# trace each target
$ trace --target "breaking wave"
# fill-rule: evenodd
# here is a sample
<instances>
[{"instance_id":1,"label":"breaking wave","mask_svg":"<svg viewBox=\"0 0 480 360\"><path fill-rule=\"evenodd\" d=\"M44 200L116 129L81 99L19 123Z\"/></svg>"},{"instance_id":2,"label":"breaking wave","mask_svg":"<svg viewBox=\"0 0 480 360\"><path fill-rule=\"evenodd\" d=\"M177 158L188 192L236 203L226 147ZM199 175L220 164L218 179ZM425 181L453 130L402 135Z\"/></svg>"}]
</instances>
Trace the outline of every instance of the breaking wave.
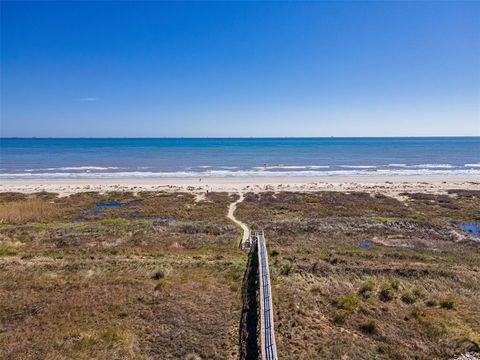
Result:
<instances>
[{"instance_id":1,"label":"breaking wave","mask_svg":"<svg viewBox=\"0 0 480 360\"><path fill-rule=\"evenodd\" d=\"M99 171L104 170L111 170L122 169L119 167L111 166L107 167L95 166L71 166L67 167L53 167L49 168L31 169L27 169L23 170L26 172L45 171L88 171L95 170Z\"/></svg>"},{"instance_id":2,"label":"breaking wave","mask_svg":"<svg viewBox=\"0 0 480 360\"><path fill-rule=\"evenodd\" d=\"M335 170L324 170L280 171L257 170L240 170L236 171L230 170L185 171L171 172L135 171L113 172L54 172L32 173L6 173L0 174L1 179L43 179L94 178L118 179L125 178L211 178L234 177L314 177L349 176L431 176L459 175L480 176L480 169L390 169L383 169L369 170L365 169Z\"/></svg>"}]
</instances>

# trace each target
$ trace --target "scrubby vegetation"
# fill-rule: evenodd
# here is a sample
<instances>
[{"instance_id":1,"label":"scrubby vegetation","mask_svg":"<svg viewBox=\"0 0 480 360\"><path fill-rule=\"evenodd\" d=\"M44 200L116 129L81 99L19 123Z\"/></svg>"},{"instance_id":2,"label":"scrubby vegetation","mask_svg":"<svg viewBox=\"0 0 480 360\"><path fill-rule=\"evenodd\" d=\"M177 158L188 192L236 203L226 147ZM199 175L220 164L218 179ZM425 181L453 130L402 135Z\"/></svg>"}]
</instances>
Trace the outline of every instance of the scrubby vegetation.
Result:
<instances>
[{"instance_id":1,"label":"scrubby vegetation","mask_svg":"<svg viewBox=\"0 0 480 360\"><path fill-rule=\"evenodd\" d=\"M54 217L58 212L58 208L53 204L45 200L35 198L26 200L11 202L0 204L0 223L5 224L21 224L29 222L35 222L48 221Z\"/></svg>"},{"instance_id":2,"label":"scrubby vegetation","mask_svg":"<svg viewBox=\"0 0 480 360\"><path fill-rule=\"evenodd\" d=\"M0 193L0 358L151 359L233 359L239 356L239 327L242 305L242 284L247 262L247 255L238 249L239 229L226 218L228 204L236 198L224 193L209 193L199 201L190 193L156 192L131 193L117 192L102 194L86 192L64 197L48 193L28 194ZM277 345L280 359L448 359L466 351L480 351L480 302L480 245L456 226L456 222L480 220L480 192L452 190L447 195L403 194L400 200L379 194L327 192L307 193L249 193L235 214L252 227L265 230L269 250Z\"/></svg>"},{"instance_id":3,"label":"scrubby vegetation","mask_svg":"<svg viewBox=\"0 0 480 360\"><path fill-rule=\"evenodd\" d=\"M456 222L480 220L480 192L468 192L452 190L449 195L403 194L403 201L378 194L328 192L308 193L276 193L248 194L238 210L238 216L256 228L265 228L268 245L279 254L270 258L275 314L276 341L280 358L298 359L450 359L467 351L480 351L480 304L477 299L480 293L480 245L456 226ZM283 266L288 262L296 270L292 275L282 276Z\"/></svg>"},{"instance_id":4,"label":"scrubby vegetation","mask_svg":"<svg viewBox=\"0 0 480 360\"><path fill-rule=\"evenodd\" d=\"M226 194L208 194L203 201L197 203L190 193L111 193L103 195L95 193L81 193L62 198L46 193L29 195L5 193L0 195L0 292L0 359L219 359L236 358L238 354L238 327L241 305L241 285L247 257L238 249L239 230L225 218L227 206L233 199Z\"/></svg>"},{"instance_id":5,"label":"scrubby vegetation","mask_svg":"<svg viewBox=\"0 0 480 360\"><path fill-rule=\"evenodd\" d=\"M361 295L366 298L369 298L373 292L375 288L375 284L374 281L370 280L368 280L361 285L358 291L360 295Z\"/></svg>"}]
</instances>

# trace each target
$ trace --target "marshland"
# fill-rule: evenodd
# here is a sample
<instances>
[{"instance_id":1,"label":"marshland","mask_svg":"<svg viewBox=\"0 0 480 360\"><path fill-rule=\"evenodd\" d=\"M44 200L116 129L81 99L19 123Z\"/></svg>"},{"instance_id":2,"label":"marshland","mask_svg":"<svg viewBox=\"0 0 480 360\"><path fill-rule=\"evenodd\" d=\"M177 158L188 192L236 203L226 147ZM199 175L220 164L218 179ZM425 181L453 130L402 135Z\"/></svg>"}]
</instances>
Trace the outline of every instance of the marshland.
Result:
<instances>
[{"instance_id":1,"label":"marshland","mask_svg":"<svg viewBox=\"0 0 480 360\"><path fill-rule=\"evenodd\" d=\"M4 192L0 194L0 356L7 359L51 358L102 359L237 359L240 355L239 327L245 298L243 282L249 254L239 249L240 229L226 217L229 205L238 199L237 193L209 192L200 196L187 191L114 192L80 192L65 196L47 192L27 193ZM387 196L380 190L371 192L312 191L246 192L235 214L252 229L265 229L270 260L276 337L279 357L293 359L344 358L359 359L401 359L408 358L449 359L462 353L479 351L480 242L473 234L463 230L458 224L480 221L480 191L451 189L440 194L408 192L395 197Z\"/></svg>"}]
</instances>

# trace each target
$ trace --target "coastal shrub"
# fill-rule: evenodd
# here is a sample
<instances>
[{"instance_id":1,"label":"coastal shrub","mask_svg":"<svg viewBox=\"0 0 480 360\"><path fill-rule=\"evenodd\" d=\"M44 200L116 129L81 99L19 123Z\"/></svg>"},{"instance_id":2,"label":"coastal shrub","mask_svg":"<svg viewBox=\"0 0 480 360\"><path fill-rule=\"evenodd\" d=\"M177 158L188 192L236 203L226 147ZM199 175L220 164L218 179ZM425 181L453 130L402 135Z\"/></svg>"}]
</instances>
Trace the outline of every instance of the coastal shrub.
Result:
<instances>
[{"instance_id":1,"label":"coastal shrub","mask_svg":"<svg viewBox=\"0 0 480 360\"><path fill-rule=\"evenodd\" d=\"M55 204L38 199L0 204L0 223L5 224L18 224L30 222L43 222L51 220L54 216L58 214L58 209Z\"/></svg>"},{"instance_id":2,"label":"coastal shrub","mask_svg":"<svg viewBox=\"0 0 480 360\"><path fill-rule=\"evenodd\" d=\"M165 277L165 273L161 270L159 269L157 270L153 273L152 278L156 280L159 280Z\"/></svg>"},{"instance_id":3,"label":"coastal shrub","mask_svg":"<svg viewBox=\"0 0 480 360\"><path fill-rule=\"evenodd\" d=\"M417 299L421 299L425 297L425 293L423 289L418 288L414 288L412 291L412 293Z\"/></svg>"},{"instance_id":4,"label":"coastal shrub","mask_svg":"<svg viewBox=\"0 0 480 360\"><path fill-rule=\"evenodd\" d=\"M138 224L140 224L145 225L153 223L152 222L152 220L146 219L138 219L134 221Z\"/></svg>"},{"instance_id":5,"label":"coastal shrub","mask_svg":"<svg viewBox=\"0 0 480 360\"><path fill-rule=\"evenodd\" d=\"M402 293L401 299L404 303L408 304L412 304L416 302L417 299L416 298L412 293L408 292L403 294Z\"/></svg>"},{"instance_id":6,"label":"coastal shrub","mask_svg":"<svg viewBox=\"0 0 480 360\"><path fill-rule=\"evenodd\" d=\"M392 289L397 290L399 289L400 285L400 281L397 279L393 279L390 281L390 285Z\"/></svg>"},{"instance_id":7,"label":"coastal shrub","mask_svg":"<svg viewBox=\"0 0 480 360\"><path fill-rule=\"evenodd\" d=\"M393 279L383 284L380 291L378 295L380 300L384 302L387 302L392 300L395 296L395 292L399 289L400 285L400 281L397 279Z\"/></svg>"},{"instance_id":8,"label":"coastal shrub","mask_svg":"<svg viewBox=\"0 0 480 360\"><path fill-rule=\"evenodd\" d=\"M31 226L38 229L58 229L67 228L71 226L72 225L67 223L47 222L41 222L37 223L32 223Z\"/></svg>"},{"instance_id":9,"label":"coastal shrub","mask_svg":"<svg viewBox=\"0 0 480 360\"><path fill-rule=\"evenodd\" d=\"M187 223L179 222L175 224L175 232L183 233L188 234L194 234L202 232L204 230L204 226L203 225L189 222Z\"/></svg>"},{"instance_id":10,"label":"coastal shrub","mask_svg":"<svg viewBox=\"0 0 480 360\"><path fill-rule=\"evenodd\" d=\"M116 225L127 224L130 222L126 219L122 218L106 218L108 219L103 219L99 221L100 224L105 225L111 225L109 224Z\"/></svg>"},{"instance_id":11,"label":"coastal shrub","mask_svg":"<svg viewBox=\"0 0 480 360\"><path fill-rule=\"evenodd\" d=\"M336 300L335 302L337 305L338 309L347 310L345 311L351 312L355 311L358 305L358 299L355 293L350 293L345 295L344 295Z\"/></svg>"},{"instance_id":12,"label":"coastal shrub","mask_svg":"<svg viewBox=\"0 0 480 360\"><path fill-rule=\"evenodd\" d=\"M451 310L452 309L455 307L456 300L452 297L445 299L440 302L440 306L443 308Z\"/></svg>"},{"instance_id":13,"label":"coastal shrub","mask_svg":"<svg viewBox=\"0 0 480 360\"><path fill-rule=\"evenodd\" d=\"M342 309L337 309L334 315L333 321L337 324L343 324L345 321L350 312L346 310Z\"/></svg>"},{"instance_id":14,"label":"coastal shrub","mask_svg":"<svg viewBox=\"0 0 480 360\"><path fill-rule=\"evenodd\" d=\"M112 249L108 249L107 252L111 255L118 255L120 253L119 249L115 248L110 248Z\"/></svg>"},{"instance_id":15,"label":"coastal shrub","mask_svg":"<svg viewBox=\"0 0 480 360\"><path fill-rule=\"evenodd\" d=\"M419 307L413 307L410 314L411 317L418 320L423 318L425 316L425 312Z\"/></svg>"},{"instance_id":16,"label":"coastal shrub","mask_svg":"<svg viewBox=\"0 0 480 360\"><path fill-rule=\"evenodd\" d=\"M199 222L182 222L178 221L173 224L175 232L187 234L199 234L201 233L211 235L220 235L223 233L223 229L217 225L213 224L209 224L205 225Z\"/></svg>"},{"instance_id":17,"label":"coastal shrub","mask_svg":"<svg viewBox=\"0 0 480 360\"><path fill-rule=\"evenodd\" d=\"M96 346L101 346L107 349L111 349L115 347L125 343L127 340L127 335L123 332L118 329L113 328L95 332L82 334L79 339L73 345L74 349L79 350L83 350L90 349Z\"/></svg>"},{"instance_id":18,"label":"coastal shrub","mask_svg":"<svg viewBox=\"0 0 480 360\"><path fill-rule=\"evenodd\" d=\"M386 285L388 286L383 286L378 295L380 300L384 302L386 302L391 301L394 297L395 293L394 289L390 286Z\"/></svg>"},{"instance_id":19,"label":"coastal shrub","mask_svg":"<svg viewBox=\"0 0 480 360\"><path fill-rule=\"evenodd\" d=\"M281 275L287 276L293 273L294 269L293 265L291 263L287 263L283 265L282 266L280 270Z\"/></svg>"},{"instance_id":20,"label":"coastal shrub","mask_svg":"<svg viewBox=\"0 0 480 360\"><path fill-rule=\"evenodd\" d=\"M213 224L206 224L203 229L203 233L211 235L220 235L222 234L222 230L217 226Z\"/></svg>"},{"instance_id":21,"label":"coastal shrub","mask_svg":"<svg viewBox=\"0 0 480 360\"><path fill-rule=\"evenodd\" d=\"M7 256L15 256L18 254L14 251L9 249L0 248L0 257Z\"/></svg>"},{"instance_id":22,"label":"coastal shrub","mask_svg":"<svg viewBox=\"0 0 480 360\"><path fill-rule=\"evenodd\" d=\"M375 219L378 219L376 220L380 222L387 223L394 222L395 220L395 218L383 216L379 216Z\"/></svg>"},{"instance_id":23,"label":"coastal shrub","mask_svg":"<svg viewBox=\"0 0 480 360\"><path fill-rule=\"evenodd\" d=\"M416 288L409 292L404 292L406 293L402 294L401 299L404 303L408 304L412 304L416 302L418 300L424 297L424 293L422 289L420 289Z\"/></svg>"},{"instance_id":24,"label":"coastal shrub","mask_svg":"<svg viewBox=\"0 0 480 360\"><path fill-rule=\"evenodd\" d=\"M480 335L472 334L474 333L470 333L461 339L461 346L469 352L474 353L480 353Z\"/></svg>"},{"instance_id":25,"label":"coastal shrub","mask_svg":"<svg viewBox=\"0 0 480 360\"><path fill-rule=\"evenodd\" d=\"M275 257L279 255L279 251L278 251L274 249L270 251L270 257Z\"/></svg>"},{"instance_id":26,"label":"coastal shrub","mask_svg":"<svg viewBox=\"0 0 480 360\"><path fill-rule=\"evenodd\" d=\"M448 331L445 324L438 320L432 319L425 319L423 320L422 321L422 327L425 334L428 338L433 339L437 339L444 336L448 333Z\"/></svg>"},{"instance_id":27,"label":"coastal shrub","mask_svg":"<svg viewBox=\"0 0 480 360\"><path fill-rule=\"evenodd\" d=\"M377 330L377 325L375 321L374 320L370 320L360 325L360 330L364 333L370 335L375 334Z\"/></svg>"},{"instance_id":28,"label":"coastal shrub","mask_svg":"<svg viewBox=\"0 0 480 360\"><path fill-rule=\"evenodd\" d=\"M375 283L371 280L369 280L367 281L361 285L358 291L359 294L366 298L370 297L375 287Z\"/></svg>"},{"instance_id":29,"label":"coastal shrub","mask_svg":"<svg viewBox=\"0 0 480 360\"><path fill-rule=\"evenodd\" d=\"M434 299L430 299L425 302L426 306L430 307L434 307L438 305L438 301Z\"/></svg>"},{"instance_id":30,"label":"coastal shrub","mask_svg":"<svg viewBox=\"0 0 480 360\"><path fill-rule=\"evenodd\" d=\"M108 329L103 331L98 335L98 339L104 343L109 348L113 348L116 344L120 343L124 343L126 340L126 336L123 332L118 329Z\"/></svg>"},{"instance_id":31,"label":"coastal shrub","mask_svg":"<svg viewBox=\"0 0 480 360\"><path fill-rule=\"evenodd\" d=\"M388 344L384 342L379 342L376 347L376 351L381 354L385 354L389 352L390 348Z\"/></svg>"}]
</instances>

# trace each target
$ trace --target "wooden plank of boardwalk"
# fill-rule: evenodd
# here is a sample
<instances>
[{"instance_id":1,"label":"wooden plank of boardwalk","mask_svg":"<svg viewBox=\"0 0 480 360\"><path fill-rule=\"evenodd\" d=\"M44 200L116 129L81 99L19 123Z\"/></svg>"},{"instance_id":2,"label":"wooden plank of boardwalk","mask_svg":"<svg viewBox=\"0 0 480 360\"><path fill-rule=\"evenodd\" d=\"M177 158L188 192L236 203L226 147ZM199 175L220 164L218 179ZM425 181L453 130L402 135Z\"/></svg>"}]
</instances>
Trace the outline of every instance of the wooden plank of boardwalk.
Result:
<instances>
[{"instance_id":1,"label":"wooden plank of boardwalk","mask_svg":"<svg viewBox=\"0 0 480 360\"><path fill-rule=\"evenodd\" d=\"M263 360L277 360L277 355L276 346L274 333L273 312L269 269L268 264L268 256L267 254L265 240L263 231L257 231L252 234L257 240L259 263L260 293L261 319L261 354Z\"/></svg>"}]
</instances>

